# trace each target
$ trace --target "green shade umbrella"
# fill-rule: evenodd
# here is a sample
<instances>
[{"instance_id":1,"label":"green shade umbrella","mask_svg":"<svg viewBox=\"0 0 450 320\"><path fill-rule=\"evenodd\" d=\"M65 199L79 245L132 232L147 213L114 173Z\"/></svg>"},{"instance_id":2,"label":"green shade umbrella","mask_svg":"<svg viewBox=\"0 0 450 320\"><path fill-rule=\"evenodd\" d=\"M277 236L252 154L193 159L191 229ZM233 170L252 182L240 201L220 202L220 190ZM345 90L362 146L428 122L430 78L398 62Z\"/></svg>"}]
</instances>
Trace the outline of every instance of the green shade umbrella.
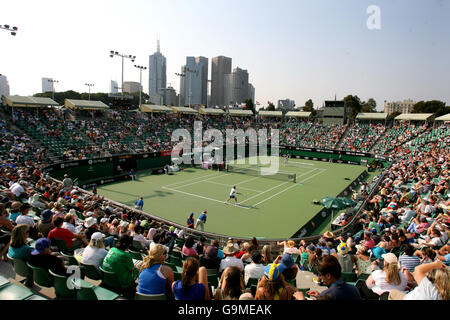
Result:
<instances>
[{"instance_id":1,"label":"green shade umbrella","mask_svg":"<svg viewBox=\"0 0 450 320\"><path fill-rule=\"evenodd\" d=\"M321 200L323 206L328 209L331 209L331 223L333 223L334 211L335 210L340 210L346 207L346 206L342 200L342 199L337 198L333 197L326 197Z\"/></svg>"},{"instance_id":2,"label":"green shade umbrella","mask_svg":"<svg viewBox=\"0 0 450 320\"><path fill-rule=\"evenodd\" d=\"M344 197L338 197L340 198L336 198L338 199L344 203L345 207L354 207L357 203L351 199Z\"/></svg>"},{"instance_id":3,"label":"green shade umbrella","mask_svg":"<svg viewBox=\"0 0 450 320\"><path fill-rule=\"evenodd\" d=\"M333 209L340 210L346 207L346 206L342 200L343 199L332 197L326 197L321 200L323 206L328 209Z\"/></svg>"}]
</instances>

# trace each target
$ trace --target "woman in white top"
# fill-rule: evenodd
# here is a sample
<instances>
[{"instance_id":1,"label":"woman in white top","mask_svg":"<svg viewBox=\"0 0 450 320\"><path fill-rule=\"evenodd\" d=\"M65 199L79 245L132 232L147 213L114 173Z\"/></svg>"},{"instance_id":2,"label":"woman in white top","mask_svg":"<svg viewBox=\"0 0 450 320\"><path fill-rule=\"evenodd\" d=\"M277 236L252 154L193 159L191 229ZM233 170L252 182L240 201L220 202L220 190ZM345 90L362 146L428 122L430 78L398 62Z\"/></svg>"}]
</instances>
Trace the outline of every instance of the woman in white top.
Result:
<instances>
[{"instance_id":1,"label":"woman in white top","mask_svg":"<svg viewBox=\"0 0 450 320\"><path fill-rule=\"evenodd\" d=\"M384 266L383 270L376 270L372 272L372 273L363 285L357 287L359 288L360 294L363 299L379 299L379 296L386 292L389 292L394 289L401 291L405 291L408 283L407 279L403 273L399 270L397 257L392 253L382 254L384 261Z\"/></svg>"},{"instance_id":2,"label":"woman in white top","mask_svg":"<svg viewBox=\"0 0 450 320\"><path fill-rule=\"evenodd\" d=\"M434 261L435 262L420 265L416 267L413 273L414 278L418 285L410 292L406 294L403 292L396 290L392 290L389 296L389 300L450 300L450 272L442 262L438 260Z\"/></svg>"},{"instance_id":3,"label":"woman in white top","mask_svg":"<svg viewBox=\"0 0 450 320\"><path fill-rule=\"evenodd\" d=\"M88 265L92 265L98 268L102 265L104 259L108 252L104 247L103 238L104 240L105 235L99 232L92 233L91 239L89 244L83 251L82 256L82 260L81 262Z\"/></svg>"},{"instance_id":4,"label":"woman in white top","mask_svg":"<svg viewBox=\"0 0 450 320\"><path fill-rule=\"evenodd\" d=\"M283 245L284 247L284 249L283 254L300 255L301 253L299 249L295 247L295 242L292 240L288 240L290 241L277 242L277 245Z\"/></svg>"}]
</instances>

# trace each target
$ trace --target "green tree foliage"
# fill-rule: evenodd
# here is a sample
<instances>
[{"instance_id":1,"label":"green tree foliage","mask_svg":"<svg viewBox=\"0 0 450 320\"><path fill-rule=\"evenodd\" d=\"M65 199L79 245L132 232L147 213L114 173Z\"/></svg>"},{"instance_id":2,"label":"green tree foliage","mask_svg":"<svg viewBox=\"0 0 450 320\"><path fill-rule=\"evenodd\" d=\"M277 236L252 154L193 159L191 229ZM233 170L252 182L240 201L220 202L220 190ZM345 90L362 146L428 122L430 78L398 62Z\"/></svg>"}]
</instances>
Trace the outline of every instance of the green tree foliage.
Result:
<instances>
[{"instance_id":1,"label":"green tree foliage","mask_svg":"<svg viewBox=\"0 0 450 320\"><path fill-rule=\"evenodd\" d=\"M369 101L363 103L362 105L361 112L369 113L373 113L376 112L376 105L377 107L376 101L372 98L371 98L367 100Z\"/></svg>"},{"instance_id":2,"label":"green tree foliage","mask_svg":"<svg viewBox=\"0 0 450 320\"><path fill-rule=\"evenodd\" d=\"M255 106L252 100L253 99L247 99L244 101L245 105L243 108L245 110L251 110L255 115Z\"/></svg>"},{"instance_id":3,"label":"green tree foliage","mask_svg":"<svg viewBox=\"0 0 450 320\"><path fill-rule=\"evenodd\" d=\"M395 111L393 112L389 115L388 115L387 119L390 120L395 118L401 114L403 114L399 111Z\"/></svg>"},{"instance_id":4,"label":"green tree foliage","mask_svg":"<svg viewBox=\"0 0 450 320\"><path fill-rule=\"evenodd\" d=\"M416 103L413 108L412 113L432 113L436 115L438 117L445 114L450 113L450 111L447 106L446 108L446 103L438 100L434 100L430 101L421 101Z\"/></svg>"},{"instance_id":5,"label":"green tree foliage","mask_svg":"<svg viewBox=\"0 0 450 320\"><path fill-rule=\"evenodd\" d=\"M305 106L303 107L303 111L310 112L312 112L314 109L314 104L312 100L313 99L310 99L305 102Z\"/></svg>"},{"instance_id":6,"label":"green tree foliage","mask_svg":"<svg viewBox=\"0 0 450 320\"><path fill-rule=\"evenodd\" d=\"M358 113L360 113L362 109L362 103L359 97L357 96L349 95L345 97L344 100L348 109L348 115L351 119L355 119Z\"/></svg>"},{"instance_id":7,"label":"green tree foliage","mask_svg":"<svg viewBox=\"0 0 450 320\"><path fill-rule=\"evenodd\" d=\"M273 103L269 103L268 108L267 106L266 111L275 111L275 107Z\"/></svg>"}]
</instances>

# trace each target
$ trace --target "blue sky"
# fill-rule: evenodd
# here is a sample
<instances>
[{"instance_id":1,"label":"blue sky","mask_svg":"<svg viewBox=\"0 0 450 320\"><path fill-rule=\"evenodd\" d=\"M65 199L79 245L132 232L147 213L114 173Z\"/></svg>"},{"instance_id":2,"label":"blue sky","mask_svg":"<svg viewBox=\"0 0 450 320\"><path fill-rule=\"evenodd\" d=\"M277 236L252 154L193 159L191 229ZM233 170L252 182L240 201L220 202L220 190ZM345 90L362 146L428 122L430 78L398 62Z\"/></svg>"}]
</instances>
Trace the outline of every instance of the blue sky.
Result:
<instances>
[{"instance_id":1,"label":"blue sky","mask_svg":"<svg viewBox=\"0 0 450 320\"><path fill-rule=\"evenodd\" d=\"M16 0L3 3L0 13L0 23L19 26L17 37L11 37L6 31L0 30L0 73L8 77L12 94L29 95L41 91L41 77L53 77L61 82L55 87L57 91L70 90L87 91L86 82L95 83L94 91L108 91L110 79L121 81L121 65L119 57L109 58L109 49L138 56L135 63L148 66L148 56L156 50L157 35L161 40L161 50L168 60L167 79L175 89L179 89L179 80L176 76L188 55L212 58L221 54L233 58L233 67L248 69L250 81L256 88L256 100L265 106L267 101L289 98L301 106L310 97L318 107L327 99L342 98L348 94L356 94L363 100L374 97L380 110L385 100L390 101L411 98L415 100L441 99L450 104L450 0L340 0L222 1L190 0L110 1L96 0L86 1ZM369 30L365 24L369 16L365 11L369 5L378 5L381 11L381 30ZM125 81L139 81L139 72L130 61L125 63ZM143 76L144 91L148 90L148 73Z\"/></svg>"}]
</instances>

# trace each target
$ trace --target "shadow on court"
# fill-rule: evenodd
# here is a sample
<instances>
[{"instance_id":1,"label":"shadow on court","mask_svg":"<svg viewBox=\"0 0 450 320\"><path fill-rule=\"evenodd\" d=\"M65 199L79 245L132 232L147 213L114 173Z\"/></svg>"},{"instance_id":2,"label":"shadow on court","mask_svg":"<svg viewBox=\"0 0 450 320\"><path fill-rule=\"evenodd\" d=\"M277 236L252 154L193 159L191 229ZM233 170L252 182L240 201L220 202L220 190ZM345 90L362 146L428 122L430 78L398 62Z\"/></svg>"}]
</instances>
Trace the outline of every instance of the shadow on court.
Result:
<instances>
[{"instance_id":1,"label":"shadow on court","mask_svg":"<svg viewBox=\"0 0 450 320\"><path fill-rule=\"evenodd\" d=\"M102 188L102 190L103 190L114 193L128 195L128 196L137 197L142 197L145 199L155 198L160 197L165 197L171 195L173 195L173 192L167 191L155 190L153 194L149 195L141 195L128 193L121 191L112 190L107 188Z\"/></svg>"}]
</instances>

